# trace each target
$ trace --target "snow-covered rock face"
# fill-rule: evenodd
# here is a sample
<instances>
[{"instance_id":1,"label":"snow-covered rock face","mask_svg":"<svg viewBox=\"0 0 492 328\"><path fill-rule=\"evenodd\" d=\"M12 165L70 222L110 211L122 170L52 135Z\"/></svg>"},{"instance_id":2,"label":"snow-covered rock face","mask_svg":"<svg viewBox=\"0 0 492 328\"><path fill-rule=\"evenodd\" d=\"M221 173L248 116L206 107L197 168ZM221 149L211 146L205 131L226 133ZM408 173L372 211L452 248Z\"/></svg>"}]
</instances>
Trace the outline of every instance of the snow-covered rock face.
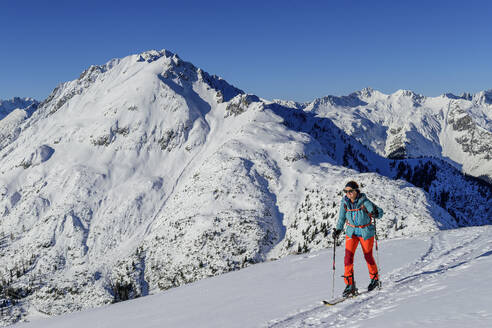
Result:
<instances>
[{"instance_id":1,"label":"snow-covered rock face","mask_svg":"<svg viewBox=\"0 0 492 328\"><path fill-rule=\"evenodd\" d=\"M427 99L408 92L387 96L369 88L344 98L328 97L310 105L278 101L269 102L243 92L216 76L212 76L167 50L142 53L89 68L76 80L62 84L33 112L12 111L0 124L0 186L0 278L9 289L9 315L2 317L5 323L17 320L28 312L58 314L148 294L294 252L303 252L328 246L330 229L335 225L343 186L350 178L361 182L367 195L386 211L378 226L381 237L388 238L465 225L491 223L490 188L466 179L455 169L434 159L392 161L385 158L386 137L385 112L367 106L388 101L396 112L397 105L425 107ZM421 126L415 119L409 123L392 122L394 150L405 142L403 153L410 154L414 142L425 145L431 155L439 153L433 142L440 139L440 117L421 114L427 124ZM472 124L457 109L451 119L467 132ZM345 106L355 106L352 112L339 110ZM465 111L474 119L476 112ZM14 298L23 300L12 306Z\"/></svg>"}]
</instances>

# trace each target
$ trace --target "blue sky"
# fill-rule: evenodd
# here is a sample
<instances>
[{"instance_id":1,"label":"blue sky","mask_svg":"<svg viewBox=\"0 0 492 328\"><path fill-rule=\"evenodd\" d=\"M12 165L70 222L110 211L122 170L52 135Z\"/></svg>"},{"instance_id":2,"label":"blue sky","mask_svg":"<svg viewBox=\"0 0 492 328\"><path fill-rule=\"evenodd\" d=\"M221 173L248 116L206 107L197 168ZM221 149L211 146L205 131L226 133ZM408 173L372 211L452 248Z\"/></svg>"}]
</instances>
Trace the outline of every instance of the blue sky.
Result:
<instances>
[{"instance_id":1,"label":"blue sky","mask_svg":"<svg viewBox=\"0 0 492 328\"><path fill-rule=\"evenodd\" d=\"M277 98L289 100L308 101L327 95L344 95L368 86L389 94L399 89L409 89L428 96L436 96L443 93L476 92L492 88L492 2L475 0L461 1L289 1L264 0L236 1L156 1L152 0L138 1L42 1L0 0L0 99L31 96L42 100L60 83L75 79L91 64L103 64L112 58L122 57L152 49L167 49L212 74L217 74L244 91L269 99Z\"/></svg>"}]
</instances>

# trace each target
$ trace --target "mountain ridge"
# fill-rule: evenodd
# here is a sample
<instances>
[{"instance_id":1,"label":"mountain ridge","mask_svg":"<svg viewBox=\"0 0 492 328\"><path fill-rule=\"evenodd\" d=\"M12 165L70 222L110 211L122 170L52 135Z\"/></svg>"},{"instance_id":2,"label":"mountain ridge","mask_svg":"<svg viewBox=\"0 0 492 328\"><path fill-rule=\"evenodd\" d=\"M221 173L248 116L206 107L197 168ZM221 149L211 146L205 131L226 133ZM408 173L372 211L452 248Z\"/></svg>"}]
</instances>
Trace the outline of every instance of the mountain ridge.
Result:
<instances>
[{"instance_id":1,"label":"mountain ridge","mask_svg":"<svg viewBox=\"0 0 492 328\"><path fill-rule=\"evenodd\" d=\"M304 107L305 111L314 112L318 116L330 118L340 128L377 153L390 158L398 159L430 156L442 158L467 174L482 178L490 184L492 168L490 160L492 153L490 145L492 141L492 112L487 101L483 100L490 91L485 91L475 94L470 98L426 97L407 90L400 90L390 95L368 88L344 97L329 96L315 100Z\"/></svg>"}]
</instances>

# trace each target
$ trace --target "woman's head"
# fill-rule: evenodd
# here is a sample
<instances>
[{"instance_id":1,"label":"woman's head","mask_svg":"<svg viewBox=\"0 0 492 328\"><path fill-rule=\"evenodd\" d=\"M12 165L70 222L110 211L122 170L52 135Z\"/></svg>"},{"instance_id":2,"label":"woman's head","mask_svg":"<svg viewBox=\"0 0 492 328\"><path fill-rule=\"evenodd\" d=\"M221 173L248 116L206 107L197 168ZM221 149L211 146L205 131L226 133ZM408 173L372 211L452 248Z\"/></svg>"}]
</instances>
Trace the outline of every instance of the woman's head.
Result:
<instances>
[{"instance_id":1,"label":"woman's head","mask_svg":"<svg viewBox=\"0 0 492 328\"><path fill-rule=\"evenodd\" d=\"M349 181L345 186L345 187L343 190L347 197L353 201L353 199L354 201L360 192L359 187L359 185L354 181Z\"/></svg>"}]
</instances>

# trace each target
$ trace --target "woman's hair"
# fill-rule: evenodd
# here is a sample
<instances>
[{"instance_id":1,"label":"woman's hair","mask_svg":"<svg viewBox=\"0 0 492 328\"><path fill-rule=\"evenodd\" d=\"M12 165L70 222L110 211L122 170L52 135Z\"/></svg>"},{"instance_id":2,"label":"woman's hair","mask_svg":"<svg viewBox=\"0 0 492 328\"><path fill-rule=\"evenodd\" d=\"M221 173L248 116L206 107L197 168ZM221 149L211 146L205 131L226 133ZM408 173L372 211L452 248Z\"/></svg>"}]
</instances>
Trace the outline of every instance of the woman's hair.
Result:
<instances>
[{"instance_id":1,"label":"woman's hair","mask_svg":"<svg viewBox=\"0 0 492 328\"><path fill-rule=\"evenodd\" d=\"M357 191L358 193L359 191L359 186L356 182L352 180L353 181L349 181L345 186L345 187L349 187Z\"/></svg>"}]
</instances>

